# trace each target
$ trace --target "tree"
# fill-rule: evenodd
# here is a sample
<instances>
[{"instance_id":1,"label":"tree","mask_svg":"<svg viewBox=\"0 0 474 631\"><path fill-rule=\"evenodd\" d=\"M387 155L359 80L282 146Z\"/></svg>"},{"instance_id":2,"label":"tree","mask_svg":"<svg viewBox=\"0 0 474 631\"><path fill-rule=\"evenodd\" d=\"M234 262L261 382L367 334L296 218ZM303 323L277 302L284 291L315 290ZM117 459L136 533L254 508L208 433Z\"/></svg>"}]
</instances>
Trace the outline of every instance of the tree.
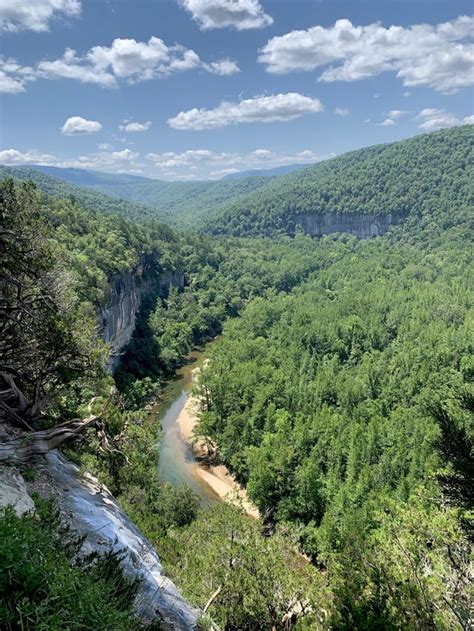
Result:
<instances>
[{"instance_id":1,"label":"tree","mask_svg":"<svg viewBox=\"0 0 474 631\"><path fill-rule=\"evenodd\" d=\"M38 198L32 185L27 184L17 187L8 179L0 188L0 418L23 429L34 430L42 419L46 407L56 400L68 385L79 378L95 374L100 370L100 351L94 334L93 322L82 313L74 292L72 276L61 268L55 249L48 239L48 228L41 216Z\"/></svg>"},{"instance_id":2,"label":"tree","mask_svg":"<svg viewBox=\"0 0 474 631\"><path fill-rule=\"evenodd\" d=\"M240 631L260 629L290 629L296 620L310 618L314 623L313 629L320 628L311 599L316 573L291 542L278 533L269 538L261 536L261 522L247 518L236 506L221 502L202 512L196 521L177 535L179 544L179 557L175 568L180 584L189 598L211 616L214 621L225 631Z\"/></svg>"}]
</instances>

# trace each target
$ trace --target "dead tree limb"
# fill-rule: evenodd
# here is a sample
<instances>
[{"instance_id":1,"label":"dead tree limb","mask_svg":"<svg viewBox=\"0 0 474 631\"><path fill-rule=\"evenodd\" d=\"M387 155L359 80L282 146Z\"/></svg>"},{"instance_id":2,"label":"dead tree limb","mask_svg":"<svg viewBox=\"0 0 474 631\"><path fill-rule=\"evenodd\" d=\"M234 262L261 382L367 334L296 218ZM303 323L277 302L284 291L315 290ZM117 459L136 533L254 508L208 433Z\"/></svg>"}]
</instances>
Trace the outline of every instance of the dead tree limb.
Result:
<instances>
[{"instance_id":1,"label":"dead tree limb","mask_svg":"<svg viewBox=\"0 0 474 631\"><path fill-rule=\"evenodd\" d=\"M94 424L104 413L110 401L110 397L98 415L91 414L87 417L83 419L74 419L60 424L51 429L27 433L20 437L4 443L0 443L0 464L24 464L35 455L43 455L53 449L60 447L63 443L76 437L80 434L88 427ZM92 404L95 398L89 403L89 411L91 411Z\"/></svg>"}]
</instances>

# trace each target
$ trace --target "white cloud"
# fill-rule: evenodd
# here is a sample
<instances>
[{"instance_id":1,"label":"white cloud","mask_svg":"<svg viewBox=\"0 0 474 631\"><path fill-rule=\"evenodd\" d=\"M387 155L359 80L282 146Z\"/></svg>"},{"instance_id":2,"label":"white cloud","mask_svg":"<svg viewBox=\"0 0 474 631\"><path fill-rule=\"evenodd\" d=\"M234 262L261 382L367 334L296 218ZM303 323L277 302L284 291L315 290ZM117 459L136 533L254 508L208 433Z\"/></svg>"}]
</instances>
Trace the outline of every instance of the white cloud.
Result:
<instances>
[{"instance_id":1,"label":"white cloud","mask_svg":"<svg viewBox=\"0 0 474 631\"><path fill-rule=\"evenodd\" d=\"M126 172L131 173L137 171L141 164L137 161L140 154L127 148L120 151L102 151L92 154L79 156L75 158L64 160L50 154L40 152L34 149L23 152L13 149L7 149L0 152L0 163L8 165L17 166L27 164L36 164L66 168L71 168L94 169L115 172Z\"/></svg>"},{"instance_id":2,"label":"white cloud","mask_svg":"<svg viewBox=\"0 0 474 631\"><path fill-rule=\"evenodd\" d=\"M222 76L229 76L240 72L240 70L237 63L229 58L226 58L219 61L208 64L204 64L203 66L208 72Z\"/></svg>"},{"instance_id":3,"label":"white cloud","mask_svg":"<svg viewBox=\"0 0 474 631\"><path fill-rule=\"evenodd\" d=\"M321 102L317 99L295 93L287 93L268 96L260 96L238 102L222 102L218 107L209 110L194 108L190 110L181 112L175 117L168 119L168 123L172 128L179 129L201 130L218 128L241 123L288 121L299 117L304 114L318 112L323 109Z\"/></svg>"},{"instance_id":4,"label":"white cloud","mask_svg":"<svg viewBox=\"0 0 474 631\"><path fill-rule=\"evenodd\" d=\"M34 69L28 66L23 67L16 62L16 60L10 58L6 59L0 56L0 93L8 93L13 94L25 91L26 85L28 81L34 81L36 78Z\"/></svg>"},{"instance_id":5,"label":"white cloud","mask_svg":"<svg viewBox=\"0 0 474 631\"><path fill-rule=\"evenodd\" d=\"M119 129L127 133L131 133L147 131L152 125L151 121L147 121L143 123L135 122L130 122L124 121L125 124L119 125Z\"/></svg>"},{"instance_id":6,"label":"white cloud","mask_svg":"<svg viewBox=\"0 0 474 631\"><path fill-rule=\"evenodd\" d=\"M391 126L395 126L396 124L396 122L391 118L386 118L383 122L379 123L378 122L378 126L382 126L386 127Z\"/></svg>"},{"instance_id":7,"label":"white cloud","mask_svg":"<svg viewBox=\"0 0 474 631\"><path fill-rule=\"evenodd\" d=\"M388 112L388 117L392 119L398 119L408 114L408 111L402 110L390 110L392 111Z\"/></svg>"},{"instance_id":8,"label":"white cloud","mask_svg":"<svg viewBox=\"0 0 474 631\"><path fill-rule=\"evenodd\" d=\"M274 73L286 73L297 70L309 71L318 68L325 68L319 77L319 81L353 81L375 76L385 71L392 71L407 86L426 85L442 92L450 93L474 83L474 46L472 42L474 18L463 16L451 21L434 26L427 24L420 24L409 27L391 26L387 29L378 23L355 27L348 19L337 20L333 27L316 26L306 30L294 31L270 39L260 52L259 61L267 66L268 71Z\"/></svg>"},{"instance_id":9,"label":"white cloud","mask_svg":"<svg viewBox=\"0 0 474 631\"><path fill-rule=\"evenodd\" d=\"M347 108L341 108L337 107L336 109L335 107L334 113L339 116L344 117L348 116L350 114L350 110Z\"/></svg>"},{"instance_id":10,"label":"white cloud","mask_svg":"<svg viewBox=\"0 0 474 631\"><path fill-rule=\"evenodd\" d=\"M12 92L24 91L26 82L38 79L52 79L65 78L107 87L116 87L122 80L130 83L168 76L173 73L199 69L221 76L234 74L239 71L237 63L227 58L208 63L201 60L197 53L178 44L169 46L159 38L153 36L146 42L140 42L133 39L116 38L109 47L103 46L94 46L82 56L72 49L66 49L62 57L51 60L42 60L34 67L21 67L14 59L0 60L0 71L5 75L0 83L0 90Z\"/></svg>"},{"instance_id":11,"label":"white cloud","mask_svg":"<svg viewBox=\"0 0 474 631\"><path fill-rule=\"evenodd\" d=\"M181 5L191 14L193 18L199 25L202 30L230 27L240 30L259 28L265 27L273 23L273 19L264 12L263 8L258 0L178 0Z\"/></svg>"},{"instance_id":12,"label":"white cloud","mask_svg":"<svg viewBox=\"0 0 474 631\"><path fill-rule=\"evenodd\" d=\"M80 14L81 8L81 2L78 0L0 0L0 29L12 32L24 29L36 31L44 31L48 30L50 20L54 17L62 15L70 17L76 17Z\"/></svg>"},{"instance_id":13,"label":"white cloud","mask_svg":"<svg viewBox=\"0 0 474 631\"><path fill-rule=\"evenodd\" d=\"M23 153L15 149L7 149L0 152L0 164L16 166L15 165L29 164L52 165L56 164L56 159L53 155L40 152L36 150L28 150Z\"/></svg>"},{"instance_id":14,"label":"white cloud","mask_svg":"<svg viewBox=\"0 0 474 631\"><path fill-rule=\"evenodd\" d=\"M42 78L49 79L64 78L77 80L83 83L88 83L97 84L106 87L112 87L116 85L115 76L105 69L93 64L86 58L82 58L78 57L76 51L67 48L62 58L51 61L42 61L37 65L36 72L37 76Z\"/></svg>"},{"instance_id":15,"label":"white cloud","mask_svg":"<svg viewBox=\"0 0 474 631\"><path fill-rule=\"evenodd\" d=\"M151 153L146 156L147 160L142 162L139 153L128 148L114 152L109 144L100 144L98 152L65 159L33 149L22 152L13 148L0 151L0 163L15 166L27 164L37 164L67 168L81 168L116 173L137 173L169 180L191 180L218 179L228 174L250 169L262 169L291 164L310 164L332 156L322 156L309 149L291 153L283 153L261 148L245 153L218 152L204 148L192 149L179 153L173 152Z\"/></svg>"},{"instance_id":16,"label":"white cloud","mask_svg":"<svg viewBox=\"0 0 474 631\"><path fill-rule=\"evenodd\" d=\"M13 94L25 91L25 82L22 78L13 77L7 74L2 70L0 70L0 93L8 93Z\"/></svg>"},{"instance_id":17,"label":"white cloud","mask_svg":"<svg viewBox=\"0 0 474 631\"><path fill-rule=\"evenodd\" d=\"M190 179L190 172L192 172L192 179L217 179L231 173L254 168L261 169L297 163L302 164L311 164L329 156L321 156L308 149L293 153L279 153L263 148L259 148L247 153L237 153L217 152L206 149L191 149L181 153L170 152L158 153L150 153L145 157L152 162L158 171L158 177L164 177L168 179Z\"/></svg>"},{"instance_id":18,"label":"white cloud","mask_svg":"<svg viewBox=\"0 0 474 631\"><path fill-rule=\"evenodd\" d=\"M378 126L382 126L386 127L391 126L395 126L400 118L405 116L410 112L403 110L392 110L388 112L388 117L380 123L377 123Z\"/></svg>"},{"instance_id":19,"label":"white cloud","mask_svg":"<svg viewBox=\"0 0 474 631\"><path fill-rule=\"evenodd\" d=\"M79 116L74 116L67 119L61 129L62 133L65 135L87 135L99 132L102 128L102 124L97 121L89 120L83 118Z\"/></svg>"},{"instance_id":20,"label":"white cloud","mask_svg":"<svg viewBox=\"0 0 474 631\"><path fill-rule=\"evenodd\" d=\"M421 122L419 126L422 129L430 131L466 124L474 124L474 115L467 116L461 119L453 114L442 109L432 108L427 108L420 111L416 118Z\"/></svg>"}]
</instances>

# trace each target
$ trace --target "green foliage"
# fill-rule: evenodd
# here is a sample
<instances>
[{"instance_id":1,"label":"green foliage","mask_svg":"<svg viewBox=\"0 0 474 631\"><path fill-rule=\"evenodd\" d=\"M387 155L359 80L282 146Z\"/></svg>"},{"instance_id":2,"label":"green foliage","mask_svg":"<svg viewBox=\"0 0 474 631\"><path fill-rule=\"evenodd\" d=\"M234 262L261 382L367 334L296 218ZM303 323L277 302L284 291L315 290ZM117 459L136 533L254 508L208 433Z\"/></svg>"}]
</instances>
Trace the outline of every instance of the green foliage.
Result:
<instances>
[{"instance_id":1,"label":"green foliage","mask_svg":"<svg viewBox=\"0 0 474 631\"><path fill-rule=\"evenodd\" d=\"M260 532L261 524L242 515L239 509L225 503L221 503L201 513L197 520L177 535L179 552L173 570L186 595L203 609L207 606L212 619L225 631L237 630L242 631L258 629L286 629L291 627L291 614L295 612L295 618L303 617L305 611L309 613L315 572L294 546L279 534L264 538Z\"/></svg>"},{"instance_id":2,"label":"green foliage","mask_svg":"<svg viewBox=\"0 0 474 631\"><path fill-rule=\"evenodd\" d=\"M26 167L9 167L0 165L0 179L12 178L16 181L31 181L42 191L52 198L68 200L93 212L118 214L138 222L156 219L169 219L167 215L142 204L135 204L131 202L106 195L102 193L72 184L32 168Z\"/></svg>"},{"instance_id":3,"label":"green foliage","mask_svg":"<svg viewBox=\"0 0 474 631\"><path fill-rule=\"evenodd\" d=\"M287 295L252 299L239 317L225 326L223 337L202 374L200 387L205 404L197 432L217 444L222 459L247 486L250 496L262 511L272 509L276 520L288 520L303 525L302 541L310 555L323 561L329 552L340 549L355 517L365 531L371 530L373 510L386 495L406 502L419 484L431 484L430 480L443 464L437 443L441 428L430 408L435 401L451 410L453 423L472 436L469 412L462 403L470 373L465 368L472 350L471 281L467 268L459 264L469 256L464 232L455 228L445 233L443 243L429 251L402 241L392 243L386 238L370 241L349 240L345 254ZM330 239L319 241L319 250L334 248Z\"/></svg>"},{"instance_id":4,"label":"green foliage","mask_svg":"<svg viewBox=\"0 0 474 631\"><path fill-rule=\"evenodd\" d=\"M334 608L328 622L329 628L353 630L396 629L468 629L472 596L470 569L470 546L460 529L458 516L454 510L438 507L422 493L417 493L408 505L386 500L375 516L375 527L369 539L361 537L355 528L339 554L331 556L328 569L334 593Z\"/></svg>"},{"instance_id":5,"label":"green foliage","mask_svg":"<svg viewBox=\"0 0 474 631\"><path fill-rule=\"evenodd\" d=\"M440 209L447 217L454 211L467 213L472 201L472 161L473 125L418 136L414 138L391 144L375 146L350 152L299 171L273 179L256 191L214 208L203 219L204 230L213 234L224 234L238 236L260 236L294 233L297 226L299 214L348 214L391 215L396 219L430 217Z\"/></svg>"},{"instance_id":6,"label":"green foliage","mask_svg":"<svg viewBox=\"0 0 474 631\"><path fill-rule=\"evenodd\" d=\"M137 583L127 579L120 573L120 556L112 555L89 558L79 561L76 556L80 543L61 527L57 515L50 504L37 500L37 514L17 517L11 508L4 509L0 514L0 627L5 630L24 629L50 630L71 629L138 629L144 627L132 616L132 606L136 591Z\"/></svg>"},{"instance_id":7,"label":"green foliage","mask_svg":"<svg viewBox=\"0 0 474 631\"><path fill-rule=\"evenodd\" d=\"M64 397L80 383L96 378L100 371L101 349L94 336L94 323L78 300L73 279L67 270L60 265L61 247L51 241L49 226L41 210L39 200L31 183L15 187L13 181L8 180L0 184L0 213L1 217L0 236L0 415L9 422L23 427L29 427L40 421L46 407L60 406L60 396Z\"/></svg>"}]
</instances>

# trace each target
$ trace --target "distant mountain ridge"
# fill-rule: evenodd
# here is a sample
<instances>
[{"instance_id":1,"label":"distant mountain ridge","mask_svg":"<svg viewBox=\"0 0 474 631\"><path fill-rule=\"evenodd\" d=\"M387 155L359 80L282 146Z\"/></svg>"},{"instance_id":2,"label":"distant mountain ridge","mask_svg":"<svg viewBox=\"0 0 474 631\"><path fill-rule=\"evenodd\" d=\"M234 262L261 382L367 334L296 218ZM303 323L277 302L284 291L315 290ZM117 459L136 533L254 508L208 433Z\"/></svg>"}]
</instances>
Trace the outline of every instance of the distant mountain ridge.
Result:
<instances>
[{"instance_id":1,"label":"distant mountain ridge","mask_svg":"<svg viewBox=\"0 0 474 631\"><path fill-rule=\"evenodd\" d=\"M0 165L0 180L7 178L12 178L17 181L32 181L41 191L55 198L61 199L74 197L80 205L87 209L98 212L118 213L138 222L153 219L170 223L170 217L158 209L149 207L144 204L136 203L107 195L97 190L77 185L41 171L23 166L10 167Z\"/></svg>"},{"instance_id":2,"label":"distant mountain ridge","mask_svg":"<svg viewBox=\"0 0 474 631\"><path fill-rule=\"evenodd\" d=\"M28 164L23 167L42 172L48 175L59 178L79 186L91 186L105 184L125 184L137 182L145 182L154 181L150 178L141 176L125 174L111 174L87 169L59 167L33 164Z\"/></svg>"},{"instance_id":3,"label":"distant mountain ridge","mask_svg":"<svg viewBox=\"0 0 474 631\"><path fill-rule=\"evenodd\" d=\"M172 182L125 174L110 174L88 170L32 165L31 166L9 167L19 170L26 170L36 174L33 178L41 188L55 188L45 180L42 185L38 183L40 172L45 178L52 177L59 181L91 192L96 191L105 195L145 207L150 216L157 215L161 218L167 216L170 222L179 224L193 222L213 208L221 205L231 199L235 199L252 192L267 184L271 176L258 176L229 180L185 182ZM76 192L76 196L84 198L84 193L80 194ZM151 210L156 208L158 213Z\"/></svg>"},{"instance_id":4,"label":"distant mountain ridge","mask_svg":"<svg viewBox=\"0 0 474 631\"><path fill-rule=\"evenodd\" d=\"M265 169L256 169L241 171L234 173L230 173L223 177L222 180L239 179L260 176L272 177L282 175L308 167L313 166L313 162L308 164L291 164Z\"/></svg>"}]
</instances>

